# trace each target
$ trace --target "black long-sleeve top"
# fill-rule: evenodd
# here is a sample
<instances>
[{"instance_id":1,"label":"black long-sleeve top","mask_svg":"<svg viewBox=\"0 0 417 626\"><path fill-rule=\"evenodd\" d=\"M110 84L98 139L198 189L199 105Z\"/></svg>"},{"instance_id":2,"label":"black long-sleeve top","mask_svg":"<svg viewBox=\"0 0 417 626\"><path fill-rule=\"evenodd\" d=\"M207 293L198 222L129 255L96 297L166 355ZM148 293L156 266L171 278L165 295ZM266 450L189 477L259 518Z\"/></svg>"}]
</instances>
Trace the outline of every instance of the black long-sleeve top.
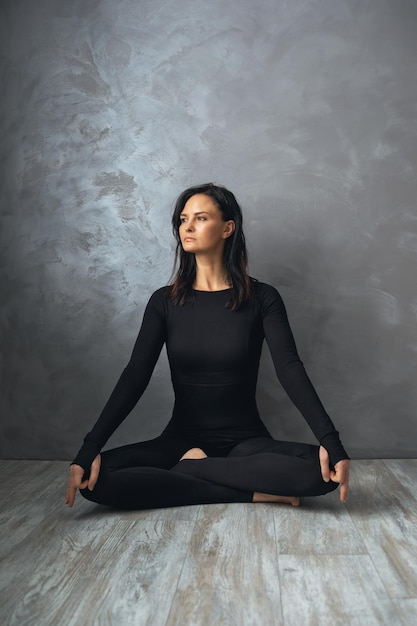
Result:
<instances>
[{"instance_id":1,"label":"black long-sleeve top","mask_svg":"<svg viewBox=\"0 0 417 626\"><path fill-rule=\"evenodd\" d=\"M192 301L182 306L174 305L165 286L153 293L146 307L142 324L129 361L93 429L88 433L80 450L73 462L87 469L108 439L137 403L147 386L164 343L166 345L175 397L173 412L168 427L170 431L198 440L202 448L205 441L213 443L240 441L250 437L268 434L260 418L255 399L260 356L264 338L268 344L278 378L291 400L303 415L317 439L328 450L332 464L348 457L340 441L338 433L325 410L306 373L298 354L282 298L274 287L254 280L254 297L235 312L227 306L230 290L210 292L194 290Z\"/></svg>"}]
</instances>

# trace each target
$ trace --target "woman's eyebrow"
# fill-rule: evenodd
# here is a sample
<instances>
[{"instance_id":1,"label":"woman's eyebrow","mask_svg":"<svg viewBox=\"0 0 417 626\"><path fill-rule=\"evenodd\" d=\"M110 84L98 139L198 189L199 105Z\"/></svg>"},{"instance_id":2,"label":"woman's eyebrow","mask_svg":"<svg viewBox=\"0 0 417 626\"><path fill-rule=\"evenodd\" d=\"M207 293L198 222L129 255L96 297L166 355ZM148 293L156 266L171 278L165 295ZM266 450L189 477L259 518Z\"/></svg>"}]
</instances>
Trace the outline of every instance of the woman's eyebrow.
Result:
<instances>
[{"instance_id":1,"label":"woman's eyebrow","mask_svg":"<svg viewBox=\"0 0 417 626\"><path fill-rule=\"evenodd\" d=\"M207 214L208 216L209 212L207 211L199 211L192 214L196 215ZM184 212L180 214L180 217L187 216L188 214Z\"/></svg>"}]
</instances>

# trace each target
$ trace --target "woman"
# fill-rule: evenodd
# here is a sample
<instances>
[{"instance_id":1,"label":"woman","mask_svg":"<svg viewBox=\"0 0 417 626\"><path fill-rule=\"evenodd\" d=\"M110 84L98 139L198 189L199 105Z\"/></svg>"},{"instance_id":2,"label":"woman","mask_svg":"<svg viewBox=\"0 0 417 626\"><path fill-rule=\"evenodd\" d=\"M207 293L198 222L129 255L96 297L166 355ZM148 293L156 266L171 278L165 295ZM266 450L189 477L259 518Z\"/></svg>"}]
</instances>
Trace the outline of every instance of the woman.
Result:
<instances>
[{"instance_id":1,"label":"woman","mask_svg":"<svg viewBox=\"0 0 417 626\"><path fill-rule=\"evenodd\" d=\"M65 503L73 506L77 488L87 500L115 507L140 509L220 502L286 502L298 507L299 497L326 494L341 485L340 500L346 501L348 489L349 460L332 422L326 413L299 359L281 297L273 287L251 279L247 273L247 257L240 208L233 194L226 189L209 183L185 190L178 198L173 216L173 227L177 242L178 270L172 285L156 290L147 304L141 328L130 359L104 409L71 465ZM150 441L137 443L100 453L101 448L138 401L148 383L164 343L166 344L175 396L172 416L162 435ZM291 399L307 421L321 446L273 440L260 418L255 398L259 361L264 337L269 345L278 378Z\"/></svg>"}]
</instances>

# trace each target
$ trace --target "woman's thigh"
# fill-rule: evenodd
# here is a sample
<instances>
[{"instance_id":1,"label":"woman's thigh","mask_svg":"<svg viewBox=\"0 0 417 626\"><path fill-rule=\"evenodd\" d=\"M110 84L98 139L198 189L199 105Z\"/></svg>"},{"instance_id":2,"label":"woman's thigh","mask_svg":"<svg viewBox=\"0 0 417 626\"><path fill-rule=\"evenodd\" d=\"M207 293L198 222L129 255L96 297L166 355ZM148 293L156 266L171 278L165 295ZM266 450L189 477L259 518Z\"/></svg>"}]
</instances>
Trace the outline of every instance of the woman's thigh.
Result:
<instances>
[{"instance_id":1,"label":"woman's thigh","mask_svg":"<svg viewBox=\"0 0 417 626\"><path fill-rule=\"evenodd\" d=\"M113 471L133 467L153 467L165 469L169 469L178 462L181 457L191 446L189 442L180 437L165 434L151 440L127 445L105 451L101 453L102 461L102 470Z\"/></svg>"},{"instance_id":2,"label":"woman's thigh","mask_svg":"<svg viewBox=\"0 0 417 626\"><path fill-rule=\"evenodd\" d=\"M228 457L243 457L261 453L273 453L285 456L295 457L303 459L318 459L319 449L317 445L296 442L275 440L271 437L255 437L239 443L229 452Z\"/></svg>"}]
</instances>

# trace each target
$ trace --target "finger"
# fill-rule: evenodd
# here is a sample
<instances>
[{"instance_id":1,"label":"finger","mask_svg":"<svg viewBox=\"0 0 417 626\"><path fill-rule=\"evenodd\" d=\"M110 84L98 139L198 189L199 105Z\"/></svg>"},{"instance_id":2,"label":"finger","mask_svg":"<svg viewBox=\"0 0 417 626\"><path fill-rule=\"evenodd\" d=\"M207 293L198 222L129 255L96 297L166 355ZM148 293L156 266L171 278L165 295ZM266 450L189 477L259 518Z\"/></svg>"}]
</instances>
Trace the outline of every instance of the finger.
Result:
<instances>
[{"instance_id":1,"label":"finger","mask_svg":"<svg viewBox=\"0 0 417 626\"><path fill-rule=\"evenodd\" d=\"M341 482L340 477L340 472L338 473L337 471L333 470L331 470L330 475L331 480L334 482L339 483Z\"/></svg>"},{"instance_id":2,"label":"finger","mask_svg":"<svg viewBox=\"0 0 417 626\"><path fill-rule=\"evenodd\" d=\"M64 502L67 506L72 507L74 503L76 495L76 488L72 486L72 485L69 479L67 486L65 501Z\"/></svg>"},{"instance_id":3,"label":"finger","mask_svg":"<svg viewBox=\"0 0 417 626\"><path fill-rule=\"evenodd\" d=\"M340 501L345 503L348 498L348 497L349 478L348 474L345 480L341 485L340 490Z\"/></svg>"},{"instance_id":4,"label":"finger","mask_svg":"<svg viewBox=\"0 0 417 626\"><path fill-rule=\"evenodd\" d=\"M66 496L64 501L69 507L73 506L75 500L77 489L81 489L87 487L88 480L82 481L84 471L82 467L73 464L70 468L70 473L67 484Z\"/></svg>"},{"instance_id":5,"label":"finger","mask_svg":"<svg viewBox=\"0 0 417 626\"><path fill-rule=\"evenodd\" d=\"M321 470L322 477L325 482L329 482L331 476L330 472L330 468L329 455L326 449L322 446L320 446L319 453L320 466Z\"/></svg>"},{"instance_id":6,"label":"finger","mask_svg":"<svg viewBox=\"0 0 417 626\"><path fill-rule=\"evenodd\" d=\"M334 470L331 471L331 477L332 481L336 482L341 483L345 482L349 475L349 461L339 461L335 466Z\"/></svg>"},{"instance_id":7,"label":"finger","mask_svg":"<svg viewBox=\"0 0 417 626\"><path fill-rule=\"evenodd\" d=\"M88 488L91 492L93 490L97 482L100 470L101 462L101 456L97 455L92 464L91 469L90 476L88 482Z\"/></svg>"},{"instance_id":8,"label":"finger","mask_svg":"<svg viewBox=\"0 0 417 626\"><path fill-rule=\"evenodd\" d=\"M88 479L78 484L74 484L74 480L70 478L68 482L65 500L64 503L68 505L69 507L73 506L75 500L76 494L78 489L83 489L87 487Z\"/></svg>"},{"instance_id":9,"label":"finger","mask_svg":"<svg viewBox=\"0 0 417 626\"><path fill-rule=\"evenodd\" d=\"M340 484L344 483L346 478L346 474L344 470L341 468L339 468L334 471L332 470L330 474L331 479L332 481Z\"/></svg>"},{"instance_id":10,"label":"finger","mask_svg":"<svg viewBox=\"0 0 417 626\"><path fill-rule=\"evenodd\" d=\"M338 466L335 471L331 471L331 481L341 484L340 491L340 501L345 502L348 496L349 476L349 469L344 466Z\"/></svg>"},{"instance_id":11,"label":"finger","mask_svg":"<svg viewBox=\"0 0 417 626\"><path fill-rule=\"evenodd\" d=\"M348 489L346 483L342 483L340 489L340 500L343 504L344 503L347 501L348 495Z\"/></svg>"}]
</instances>

